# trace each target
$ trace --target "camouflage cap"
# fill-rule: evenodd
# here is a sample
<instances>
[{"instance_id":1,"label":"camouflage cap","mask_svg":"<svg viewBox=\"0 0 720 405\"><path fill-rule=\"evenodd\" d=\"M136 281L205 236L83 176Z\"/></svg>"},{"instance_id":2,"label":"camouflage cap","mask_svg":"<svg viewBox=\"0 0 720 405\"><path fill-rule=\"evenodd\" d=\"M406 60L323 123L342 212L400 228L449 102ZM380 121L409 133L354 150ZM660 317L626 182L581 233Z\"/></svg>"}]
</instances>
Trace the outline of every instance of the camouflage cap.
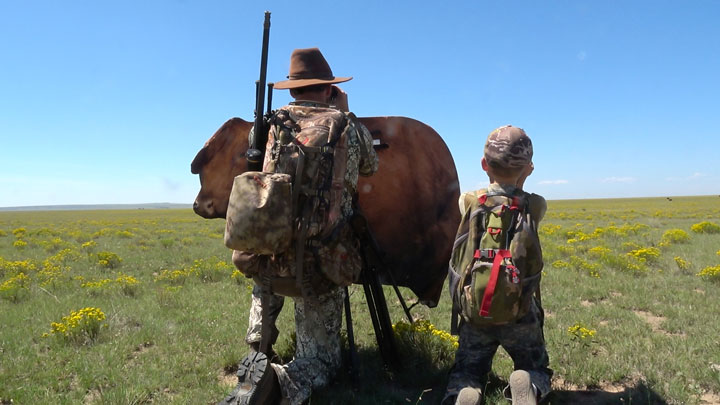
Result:
<instances>
[{"instance_id":1,"label":"camouflage cap","mask_svg":"<svg viewBox=\"0 0 720 405\"><path fill-rule=\"evenodd\" d=\"M498 128L490 133L485 144L484 151L484 156L487 162L496 164L498 166L508 168L516 168L524 166L532 161L533 151L532 142L523 129L507 125Z\"/></svg>"}]
</instances>

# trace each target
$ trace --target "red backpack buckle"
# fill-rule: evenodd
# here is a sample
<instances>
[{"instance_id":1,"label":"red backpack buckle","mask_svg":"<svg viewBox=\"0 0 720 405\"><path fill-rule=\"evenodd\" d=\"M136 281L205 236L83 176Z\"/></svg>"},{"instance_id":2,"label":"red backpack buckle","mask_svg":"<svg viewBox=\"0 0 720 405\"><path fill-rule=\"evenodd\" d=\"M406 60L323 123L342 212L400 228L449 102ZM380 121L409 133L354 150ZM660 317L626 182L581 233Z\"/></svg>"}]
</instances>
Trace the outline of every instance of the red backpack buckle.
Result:
<instances>
[{"instance_id":1,"label":"red backpack buckle","mask_svg":"<svg viewBox=\"0 0 720 405\"><path fill-rule=\"evenodd\" d=\"M502 228L500 228L488 227L487 230L488 233L493 236L496 236L502 232Z\"/></svg>"}]
</instances>

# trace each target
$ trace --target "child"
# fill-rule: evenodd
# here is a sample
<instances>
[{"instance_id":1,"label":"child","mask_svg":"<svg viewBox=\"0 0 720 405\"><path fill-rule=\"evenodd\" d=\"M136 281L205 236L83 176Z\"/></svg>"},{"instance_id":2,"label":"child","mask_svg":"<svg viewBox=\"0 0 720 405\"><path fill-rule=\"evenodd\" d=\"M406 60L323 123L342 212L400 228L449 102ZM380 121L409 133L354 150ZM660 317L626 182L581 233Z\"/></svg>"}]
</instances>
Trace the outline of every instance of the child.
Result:
<instances>
[{"instance_id":1,"label":"child","mask_svg":"<svg viewBox=\"0 0 720 405\"><path fill-rule=\"evenodd\" d=\"M543 336L543 323L544 315L539 299L539 282L542 259L536 229L546 210L546 203L543 197L522 191L524 180L533 172L532 156L533 152L531 140L522 129L508 125L499 128L490 133L485 145L482 166L490 178L488 189L464 194L460 197L460 208L463 215L460 234L476 236L468 229L467 220L483 209L481 228L478 238L490 231L494 236L502 231L492 227L487 217L494 214L497 220L491 224L507 224L498 219L505 211L520 210L524 215L513 220L507 228L511 239L519 237L520 231L516 224L521 223L524 240L494 249L485 249L487 241L477 242L470 250L471 265L463 266L479 273L460 277L451 266L451 291L462 291L454 294L456 308L460 305L465 307L459 327L459 344L443 404L472 405L481 404L482 392L498 346L502 346L513 360L515 370L510 376L504 395L518 405L535 404L550 391L551 370ZM502 283L518 286L516 294L523 303L514 305L518 318L493 323L493 311L508 299L500 296L508 289ZM481 286L490 290L485 315L474 306L469 316L466 308L485 300L488 294L476 289L475 278L494 272L502 279L495 290L495 280ZM523 258L525 249L516 249L517 244L528 240L526 233L535 239L536 259ZM484 299L464 298L463 304L457 304L458 295L477 294L478 290ZM505 252L512 252L513 258L492 261L501 248ZM507 202L503 208L485 202L494 198ZM534 277L527 277L522 271L532 264ZM460 290L453 289L453 284L461 284ZM472 279L472 285L465 280Z\"/></svg>"}]
</instances>

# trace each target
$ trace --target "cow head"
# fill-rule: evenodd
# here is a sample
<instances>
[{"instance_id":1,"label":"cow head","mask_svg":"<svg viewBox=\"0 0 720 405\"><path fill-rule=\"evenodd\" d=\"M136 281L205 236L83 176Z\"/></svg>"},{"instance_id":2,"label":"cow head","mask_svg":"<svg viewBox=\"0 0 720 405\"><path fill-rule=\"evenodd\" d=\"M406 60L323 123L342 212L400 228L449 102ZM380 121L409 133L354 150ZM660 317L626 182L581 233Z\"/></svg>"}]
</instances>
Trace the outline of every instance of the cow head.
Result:
<instances>
[{"instance_id":1,"label":"cow head","mask_svg":"<svg viewBox=\"0 0 720 405\"><path fill-rule=\"evenodd\" d=\"M253 123L237 118L232 118L223 124L212 136L197 154L191 164L191 172L199 175L201 188L194 202L193 207L195 213L205 218L224 218L227 211L229 197L234 177L247 170L247 162L245 158L245 154L248 148L248 135Z\"/></svg>"}]
</instances>

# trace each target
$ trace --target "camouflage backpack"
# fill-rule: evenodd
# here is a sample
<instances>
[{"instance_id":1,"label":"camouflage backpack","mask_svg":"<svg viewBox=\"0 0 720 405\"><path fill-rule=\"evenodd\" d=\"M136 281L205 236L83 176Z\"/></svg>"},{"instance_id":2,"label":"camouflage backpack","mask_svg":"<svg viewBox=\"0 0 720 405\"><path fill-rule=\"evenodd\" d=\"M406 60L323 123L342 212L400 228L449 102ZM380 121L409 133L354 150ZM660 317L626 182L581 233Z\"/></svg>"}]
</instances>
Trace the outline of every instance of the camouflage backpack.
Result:
<instances>
[{"instance_id":1,"label":"camouflage backpack","mask_svg":"<svg viewBox=\"0 0 720 405\"><path fill-rule=\"evenodd\" d=\"M453 248L449 268L450 290L454 308L462 317L464 321L479 326L504 324L516 321L529 312L533 293L539 293L540 276L543 265L541 249L536 227L529 210L530 194L517 189L512 195L502 194L490 194L485 189L463 194L465 209Z\"/></svg>"},{"instance_id":2,"label":"camouflage backpack","mask_svg":"<svg viewBox=\"0 0 720 405\"><path fill-rule=\"evenodd\" d=\"M270 155L263 170L267 172L290 174L292 181L292 203L293 217L299 222L295 237L317 238L322 239L330 236L343 219L341 206L345 185L345 174L347 166L347 137L342 135L348 119L343 112L330 108L291 106L286 109L279 110L274 116L275 131L271 131L271 145L265 153Z\"/></svg>"},{"instance_id":3,"label":"camouflage backpack","mask_svg":"<svg viewBox=\"0 0 720 405\"><path fill-rule=\"evenodd\" d=\"M275 112L270 123L274 128L270 135L263 172L246 172L235 178L228 207L225 243L230 248L262 254L284 253L290 247L292 238L326 238L330 236L342 219L341 205L344 191L344 178L347 165L347 139L342 135L347 118L344 113L335 109L299 106L290 106Z\"/></svg>"},{"instance_id":4,"label":"camouflage backpack","mask_svg":"<svg viewBox=\"0 0 720 405\"><path fill-rule=\"evenodd\" d=\"M286 291L283 295L305 295L322 290L328 279L334 284L343 285L353 281L356 274L336 274L329 269L322 269L326 279L318 279L316 272L302 271L306 265L305 249L311 249L316 257L321 246L331 244L345 232L342 206L345 188L348 153L346 132L348 116L337 109L292 105L276 111L272 118L263 172L246 172L235 178L228 208L225 238L226 246L238 250L264 255L282 255L294 263L287 271L270 271L273 285L278 285L277 289ZM294 286L279 288L280 284L287 286L290 277L297 280ZM351 266L339 270L354 271Z\"/></svg>"}]
</instances>

